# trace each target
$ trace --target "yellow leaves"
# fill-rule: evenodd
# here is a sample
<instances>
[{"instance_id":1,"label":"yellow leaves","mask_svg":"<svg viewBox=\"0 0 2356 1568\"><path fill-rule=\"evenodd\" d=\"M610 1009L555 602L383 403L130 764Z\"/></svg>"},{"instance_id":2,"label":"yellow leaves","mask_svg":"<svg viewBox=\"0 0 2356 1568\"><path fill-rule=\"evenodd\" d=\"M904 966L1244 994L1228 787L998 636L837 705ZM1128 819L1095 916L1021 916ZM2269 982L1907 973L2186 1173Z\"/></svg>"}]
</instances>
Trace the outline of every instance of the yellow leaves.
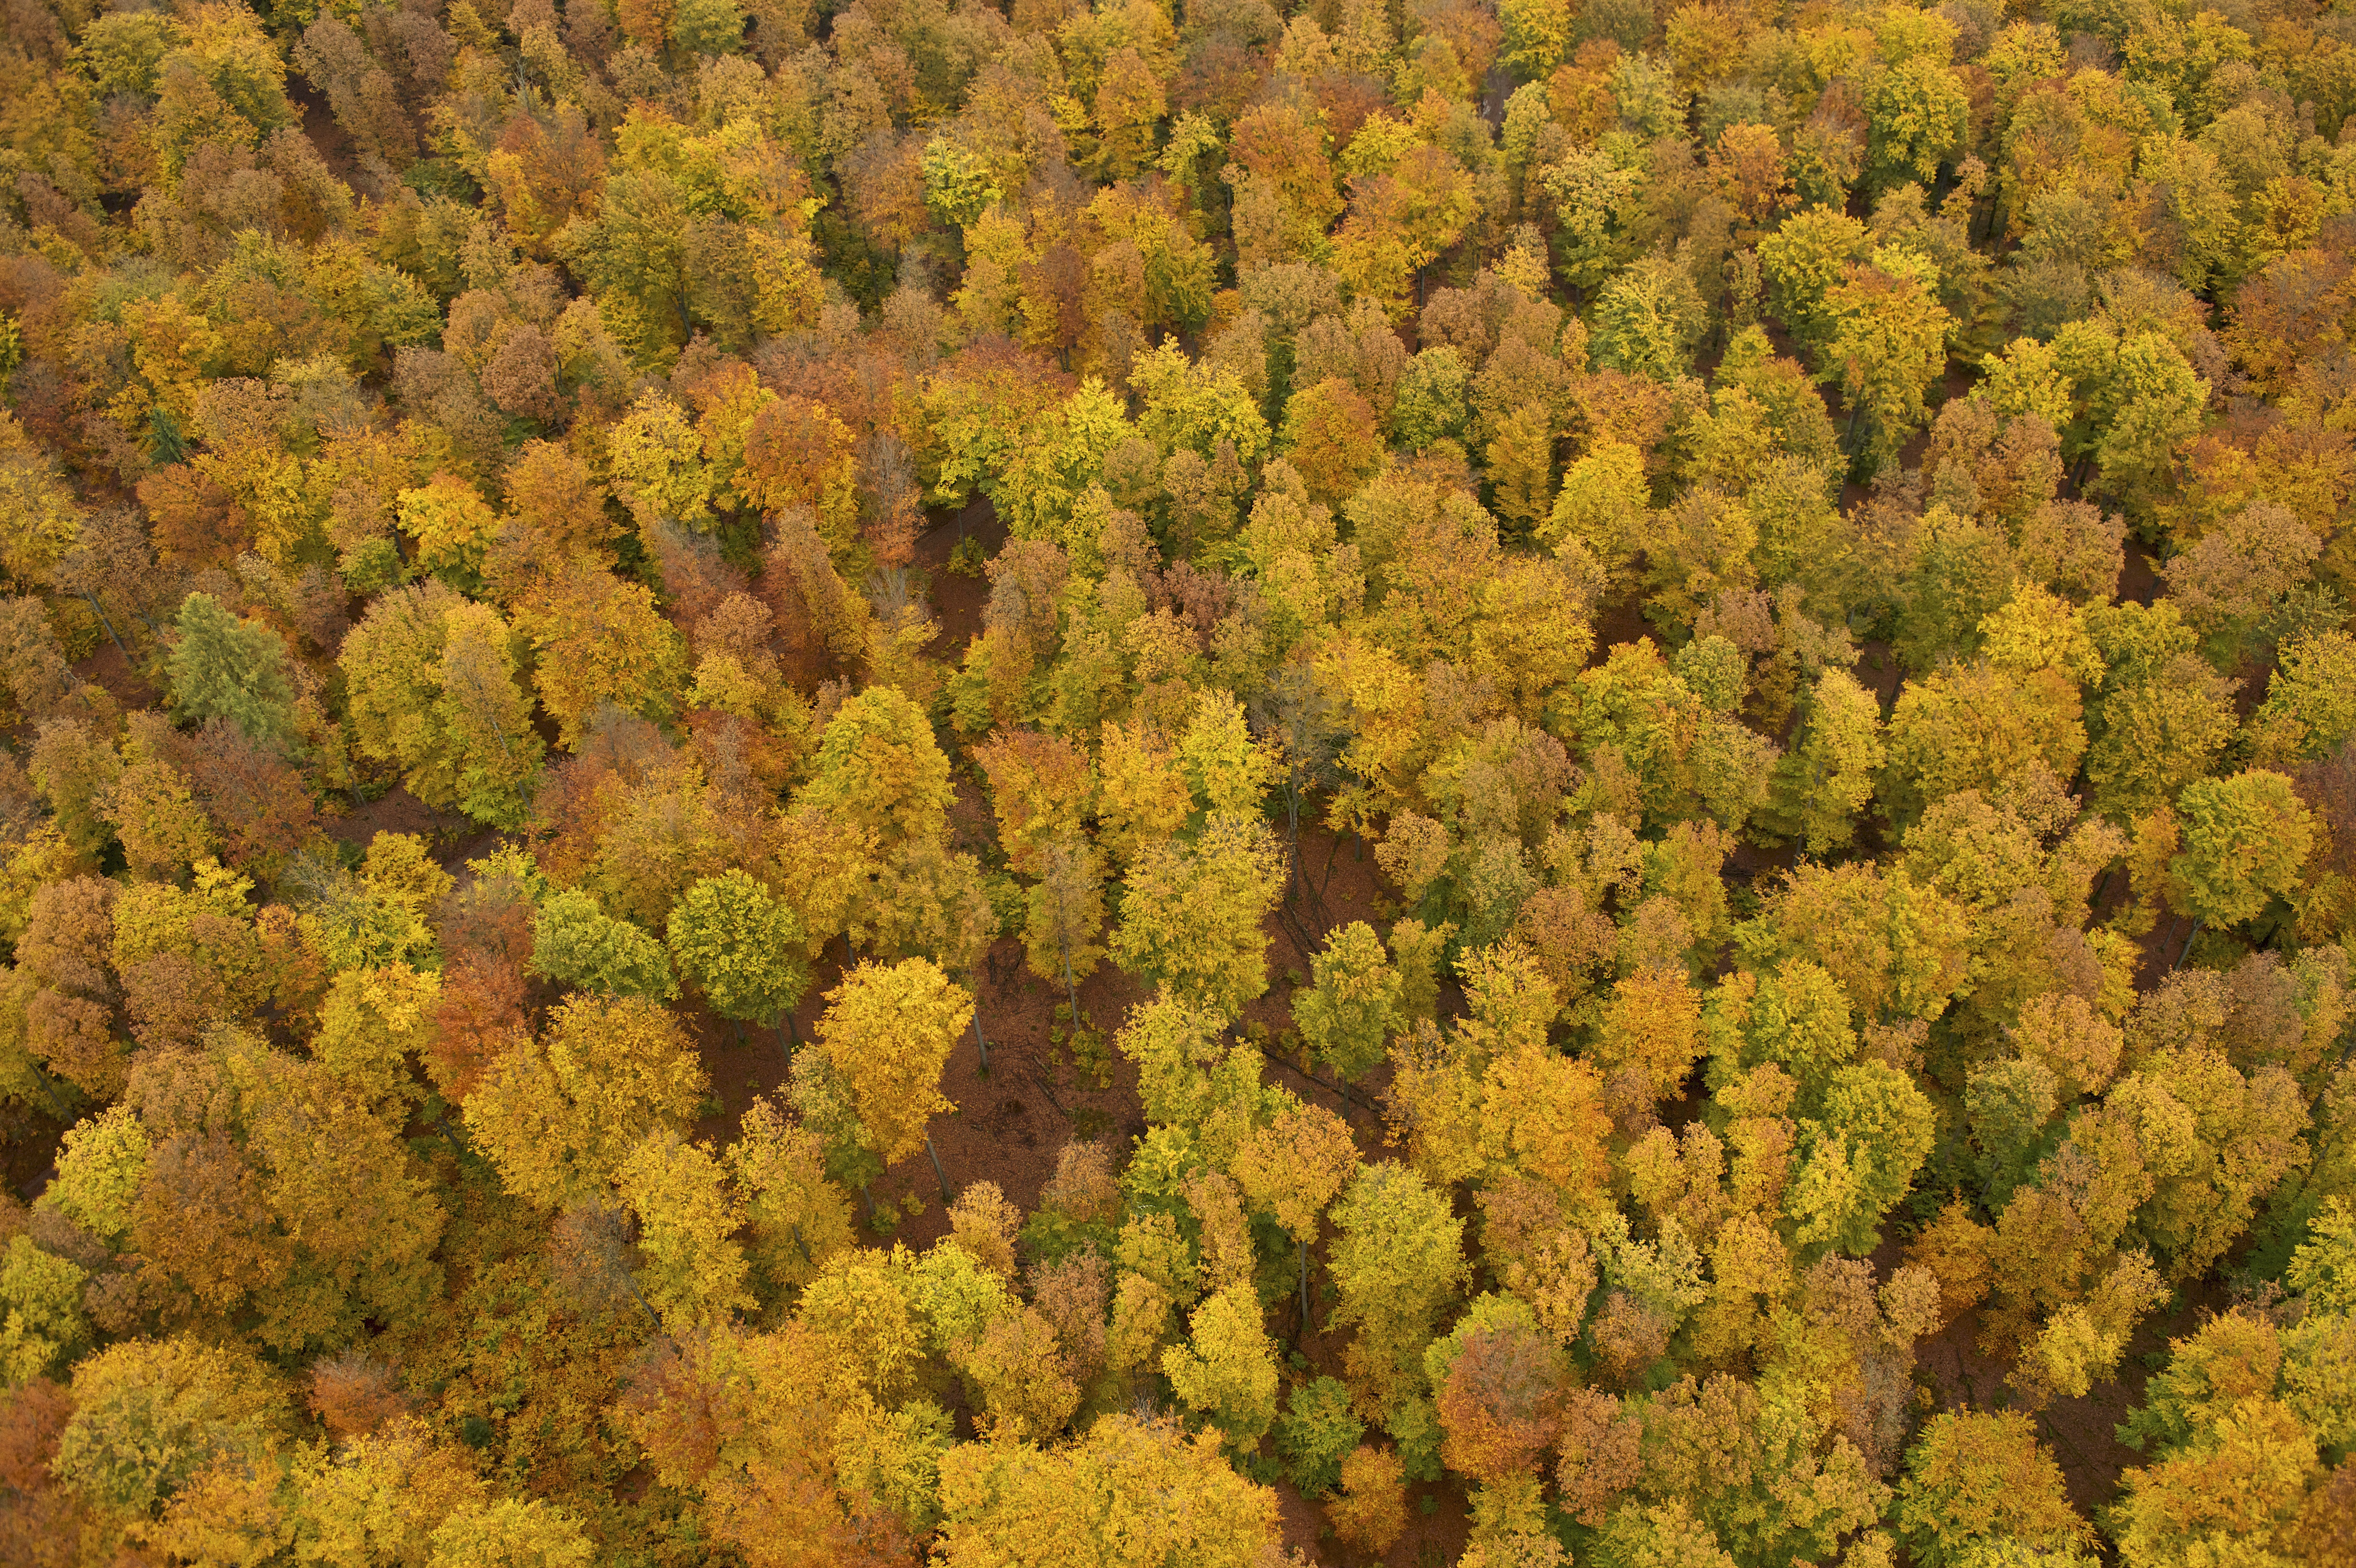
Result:
<instances>
[{"instance_id":1,"label":"yellow leaves","mask_svg":"<svg viewBox=\"0 0 2356 1568\"><path fill-rule=\"evenodd\" d=\"M1208 1435L1187 1439L1173 1424L1116 1413L1100 1417L1076 1444L1051 1451L1008 1445L964 1445L951 1450L941 1461L941 1505L945 1518L935 1557L941 1568L1022 1568L1044 1563L1098 1568L1139 1563L1184 1563L1191 1568L1252 1568L1277 1541L1276 1493L1246 1481L1226 1466Z\"/></svg>"},{"instance_id":2,"label":"yellow leaves","mask_svg":"<svg viewBox=\"0 0 2356 1568\"><path fill-rule=\"evenodd\" d=\"M1148 849L1130 870L1121 917L1109 946L1116 963L1134 976L1233 1017L1267 990L1265 918L1282 892L1283 854L1267 827L1254 817L1215 812L1195 845L1157 844Z\"/></svg>"},{"instance_id":3,"label":"yellow leaves","mask_svg":"<svg viewBox=\"0 0 2356 1568\"><path fill-rule=\"evenodd\" d=\"M852 1245L852 1215L848 1199L826 1179L822 1142L812 1132L787 1121L766 1097L757 1098L741 1120L739 1137L725 1150L730 1175L744 1195L754 1263L774 1284L789 1288L806 1284L825 1264Z\"/></svg>"},{"instance_id":4,"label":"yellow leaves","mask_svg":"<svg viewBox=\"0 0 2356 1568\"><path fill-rule=\"evenodd\" d=\"M463 588L479 588L482 561L500 520L470 484L445 470L438 470L424 486L402 490L396 505L402 528L417 544L417 562L423 570Z\"/></svg>"},{"instance_id":5,"label":"yellow leaves","mask_svg":"<svg viewBox=\"0 0 2356 1568\"><path fill-rule=\"evenodd\" d=\"M1289 1234L1304 1243L1314 1238L1321 1213L1356 1167L1358 1154L1347 1125L1339 1116L1319 1105L1296 1103L1279 1114L1270 1123L1254 1129L1238 1150L1232 1166L1233 1174L1252 1203L1269 1211Z\"/></svg>"},{"instance_id":6,"label":"yellow leaves","mask_svg":"<svg viewBox=\"0 0 2356 1568\"><path fill-rule=\"evenodd\" d=\"M710 1087L691 1042L662 1005L643 997L576 995L561 1004L539 1039L521 1042L493 1066L464 1106L464 1119L477 1144L497 1166L509 1191L546 1209L600 1193L608 1186L630 1152L648 1133L690 1117Z\"/></svg>"},{"instance_id":7,"label":"yellow leaves","mask_svg":"<svg viewBox=\"0 0 2356 1568\"><path fill-rule=\"evenodd\" d=\"M933 1115L951 1106L937 1086L949 1051L972 1018L972 998L965 989L949 982L937 964L916 957L888 966L863 961L828 997L829 1009L818 1026L818 1047L848 1086L868 1143L888 1166L916 1152L926 1141L926 1125Z\"/></svg>"},{"instance_id":8,"label":"yellow leaves","mask_svg":"<svg viewBox=\"0 0 2356 1568\"><path fill-rule=\"evenodd\" d=\"M703 441L680 407L659 392L646 391L609 435L609 461L616 491L644 528L665 521L704 531L711 526L711 475L703 461Z\"/></svg>"},{"instance_id":9,"label":"yellow leaves","mask_svg":"<svg viewBox=\"0 0 2356 1568\"><path fill-rule=\"evenodd\" d=\"M1193 1313L1190 1340L1163 1351L1161 1365L1180 1402L1205 1415L1240 1452L1252 1450L1275 1419L1279 1378L1273 1344L1265 1329L1258 1295L1248 1279L1231 1284L1208 1298Z\"/></svg>"},{"instance_id":10,"label":"yellow leaves","mask_svg":"<svg viewBox=\"0 0 2356 1568\"><path fill-rule=\"evenodd\" d=\"M744 1287L747 1266L744 1252L733 1238L744 1218L743 1203L725 1183L721 1164L705 1146L688 1143L666 1128L648 1135L623 1161L615 1178L623 1203L638 1217L641 1293L668 1326L723 1318L754 1304Z\"/></svg>"},{"instance_id":11,"label":"yellow leaves","mask_svg":"<svg viewBox=\"0 0 2356 1568\"><path fill-rule=\"evenodd\" d=\"M804 1290L797 1320L815 1337L819 1349L818 1371L837 1398L855 1390L887 1403L901 1397L923 1357L923 1339L904 1272L892 1256L874 1249L860 1249L835 1257Z\"/></svg>"},{"instance_id":12,"label":"yellow leaves","mask_svg":"<svg viewBox=\"0 0 2356 1568\"><path fill-rule=\"evenodd\" d=\"M1603 1108L1601 1079L1587 1062L1554 1053L1538 1045L1525 1045L1493 1061L1487 1074L1483 1120L1483 1148L1492 1163L1517 1169L1553 1187L1574 1202L1601 1192L1610 1179L1611 1118Z\"/></svg>"},{"instance_id":13,"label":"yellow leaves","mask_svg":"<svg viewBox=\"0 0 2356 1568\"><path fill-rule=\"evenodd\" d=\"M1067 1423L1080 1403L1080 1391L1057 1344L1055 1328L1035 1307L1025 1306L991 1320L972 1345L957 1355L958 1365L982 1392L982 1435L991 1443L1010 1444L1050 1440Z\"/></svg>"},{"instance_id":14,"label":"yellow leaves","mask_svg":"<svg viewBox=\"0 0 2356 1568\"><path fill-rule=\"evenodd\" d=\"M563 745L577 746L594 709L604 700L650 720L665 719L674 710L684 673L684 650L678 632L657 612L652 592L641 583L626 583L591 562L576 559L536 587L518 610L515 625L531 644L535 657L534 681L541 702L556 723Z\"/></svg>"},{"instance_id":15,"label":"yellow leaves","mask_svg":"<svg viewBox=\"0 0 2356 1568\"><path fill-rule=\"evenodd\" d=\"M1625 1072L1655 1100L1676 1093L1700 1051L1701 998L1681 969L1649 965L1615 982L1591 1055L1607 1077Z\"/></svg>"},{"instance_id":16,"label":"yellow leaves","mask_svg":"<svg viewBox=\"0 0 2356 1568\"><path fill-rule=\"evenodd\" d=\"M434 1033L434 1010L441 996L440 974L398 963L380 968L346 970L337 975L321 1010L321 1027L313 1042L314 1056L374 1104L413 1093L406 1061L412 1054L422 1054Z\"/></svg>"},{"instance_id":17,"label":"yellow leaves","mask_svg":"<svg viewBox=\"0 0 2356 1568\"><path fill-rule=\"evenodd\" d=\"M53 464L11 413L0 410L0 567L23 588L45 583L48 571L80 534L80 509L56 474Z\"/></svg>"},{"instance_id":18,"label":"yellow leaves","mask_svg":"<svg viewBox=\"0 0 2356 1568\"><path fill-rule=\"evenodd\" d=\"M1154 727L1141 720L1106 722L1100 735L1098 817L1098 843L1122 866L1132 864L1151 847L1170 838L1182 827L1192 806L1184 776L1176 765L1176 752Z\"/></svg>"},{"instance_id":19,"label":"yellow leaves","mask_svg":"<svg viewBox=\"0 0 2356 1568\"><path fill-rule=\"evenodd\" d=\"M1178 761L1202 809L1213 813L1254 813L1280 767L1273 746L1258 741L1248 732L1239 701L1226 693L1206 690L1198 696L1194 711L1178 746Z\"/></svg>"}]
</instances>

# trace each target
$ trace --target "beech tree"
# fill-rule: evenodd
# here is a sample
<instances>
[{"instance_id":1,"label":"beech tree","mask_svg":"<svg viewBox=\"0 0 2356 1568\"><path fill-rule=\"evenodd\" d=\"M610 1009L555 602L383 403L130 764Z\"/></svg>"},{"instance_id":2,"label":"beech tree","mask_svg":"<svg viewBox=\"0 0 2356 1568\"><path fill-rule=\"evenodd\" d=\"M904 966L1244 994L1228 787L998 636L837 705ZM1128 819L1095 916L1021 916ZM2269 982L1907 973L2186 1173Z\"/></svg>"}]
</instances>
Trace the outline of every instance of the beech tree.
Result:
<instances>
[{"instance_id":1,"label":"beech tree","mask_svg":"<svg viewBox=\"0 0 2356 1568\"><path fill-rule=\"evenodd\" d=\"M1130 872L1129 889L1108 948L1116 963L1144 983L1167 986L1235 1014L1267 989L1263 921L1281 895L1282 854L1264 826L1231 813L1213 813L1199 841L1192 845L1168 843L1151 847Z\"/></svg>"},{"instance_id":2,"label":"beech tree","mask_svg":"<svg viewBox=\"0 0 2356 1568\"><path fill-rule=\"evenodd\" d=\"M949 982L937 965L918 957L887 966L863 961L827 995L828 1008L818 1027L817 1046L846 1088L866 1145L887 1168L930 1145L926 1127L932 1115L951 1106L938 1089L940 1074L956 1040L971 1020L972 1000L967 990Z\"/></svg>"},{"instance_id":3,"label":"beech tree","mask_svg":"<svg viewBox=\"0 0 2356 1568\"><path fill-rule=\"evenodd\" d=\"M578 995L559 1005L541 1036L519 1042L491 1067L462 1108L466 1127L512 1192L546 1209L605 1191L628 1154L652 1130L681 1124L709 1090L703 1069L675 1019L658 1003L641 997Z\"/></svg>"},{"instance_id":4,"label":"beech tree","mask_svg":"<svg viewBox=\"0 0 2356 1568\"><path fill-rule=\"evenodd\" d=\"M808 965L802 960L803 933L790 906L776 899L748 873L734 869L693 882L669 913L667 930L669 952L681 975L706 997L713 1010L727 1018L776 1027L798 1003L810 980Z\"/></svg>"}]
</instances>

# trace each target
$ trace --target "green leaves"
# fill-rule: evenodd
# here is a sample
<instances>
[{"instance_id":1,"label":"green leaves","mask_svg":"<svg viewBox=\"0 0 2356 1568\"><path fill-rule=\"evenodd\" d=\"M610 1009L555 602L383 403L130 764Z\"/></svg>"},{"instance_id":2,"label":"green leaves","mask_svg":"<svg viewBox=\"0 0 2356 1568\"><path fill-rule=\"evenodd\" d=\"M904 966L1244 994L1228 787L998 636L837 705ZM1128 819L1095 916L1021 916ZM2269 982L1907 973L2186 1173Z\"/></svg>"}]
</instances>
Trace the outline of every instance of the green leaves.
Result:
<instances>
[{"instance_id":1,"label":"green leaves","mask_svg":"<svg viewBox=\"0 0 2356 1568\"><path fill-rule=\"evenodd\" d=\"M684 977L704 994L714 1011L724 1017L771 1025L796 1006L809 982L809 967L802 956L804 934L794 911L744 871L733 869L717 877L701 879L691 886L671 912L667 924L669 950Z\"/></svg>"},{"instance_id":2,"label":"green leaves","mask_svg":"<svg viewBox=\"0 0 2356 1568\"><path fill-rule=\"evenodd\" d=\"M667 998L678 993L663 947L637 926L605 914L592 895L576 889L553 894L535 911L531 970L565 986L604 996Z\"/></svg>"}]
</instances>

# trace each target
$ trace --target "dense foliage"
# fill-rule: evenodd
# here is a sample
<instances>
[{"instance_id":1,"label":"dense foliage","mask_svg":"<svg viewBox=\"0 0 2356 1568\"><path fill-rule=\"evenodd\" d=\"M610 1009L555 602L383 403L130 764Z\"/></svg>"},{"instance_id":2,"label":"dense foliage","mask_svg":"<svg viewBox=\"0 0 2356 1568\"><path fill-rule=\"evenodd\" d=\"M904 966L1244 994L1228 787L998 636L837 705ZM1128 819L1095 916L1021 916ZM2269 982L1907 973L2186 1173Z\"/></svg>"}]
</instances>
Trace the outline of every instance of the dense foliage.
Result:
<instances>
[{"instance_id":1,"label":"dense foliage","mask_svg":"<svg viewBox=\"0 0 2356 1568\"><path fill-rule=\"evenodd\" d=\"M2343 1564L2356 1560L2356 18L2313 0L0 0L0 1114L15 1191L0 1199L0 1558L13 1563L1256 1565L1308 1560L1511 1565ZM980 1079L1112 1101L1023 1180L960 1171L936 1142ZM2051 1442L2095 1411L2140 1463Z\"/></svg>"}]
</instances>

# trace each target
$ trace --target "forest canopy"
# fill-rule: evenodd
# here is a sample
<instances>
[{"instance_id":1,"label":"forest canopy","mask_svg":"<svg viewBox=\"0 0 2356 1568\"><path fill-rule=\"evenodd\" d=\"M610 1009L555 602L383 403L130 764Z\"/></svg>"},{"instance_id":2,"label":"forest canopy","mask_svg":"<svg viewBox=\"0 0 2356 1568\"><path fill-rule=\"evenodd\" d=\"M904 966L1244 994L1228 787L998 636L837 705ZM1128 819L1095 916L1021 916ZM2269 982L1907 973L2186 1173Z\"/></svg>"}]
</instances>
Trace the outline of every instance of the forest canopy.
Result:
<instances>
[{"instance_id":1,"label":"forest canopy","mask_svg":"<svg viewBox=\"0 0 2356 1568\"><path fill-rule=\"evenodd\" d=\"M2356 13L2309 0L0 0L0 1560L30 1565L1263 1568L1981 1568L2356 1562Z\"/></svg>"}]
</instances>

